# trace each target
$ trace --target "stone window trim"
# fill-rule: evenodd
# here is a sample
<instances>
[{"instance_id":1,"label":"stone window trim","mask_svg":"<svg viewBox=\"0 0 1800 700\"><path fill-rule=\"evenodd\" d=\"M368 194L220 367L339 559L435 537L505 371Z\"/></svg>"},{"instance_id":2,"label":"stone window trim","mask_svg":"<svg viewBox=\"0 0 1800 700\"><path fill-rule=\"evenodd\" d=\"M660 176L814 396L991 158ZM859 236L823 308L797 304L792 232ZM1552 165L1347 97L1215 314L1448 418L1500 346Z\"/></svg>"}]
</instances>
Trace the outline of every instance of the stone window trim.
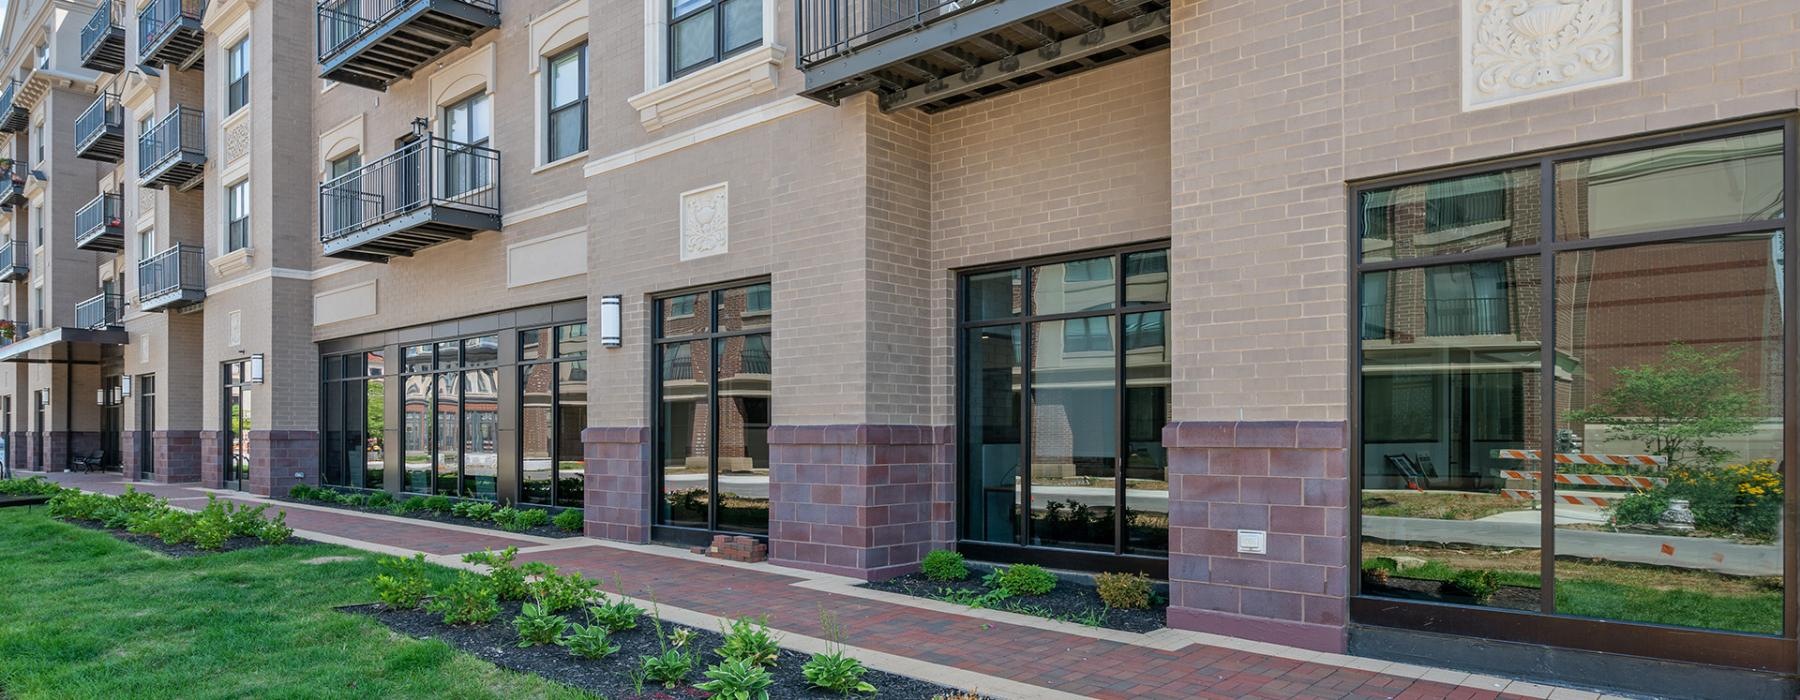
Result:
<instances>
[{"instance_id":1,"label":"stone window trim","mask_svg":"<svg viewBox=\"0 0 1800 700\"><path fill-rule=\"evenodd\" d=\"M588 41L588 3L582 0L572 0L533 19L529 28L531 50L528 56L526 71L533 78L534 132L534 173L584 159L590 149L586 148L552 161L547 158L548 121L549 115L545 69L550 59ZM593 76L591 48L583 58L583 100L591 100Z\"/></svg>"},{"instance_id":2,"label":"stone window trim","mask_svg":"<svg viewBox=\"0 0 1800 700\"><path fill-rule=\"evenodd\" d=\"M763 0L761 44L721 59L713 64L676 77L669 76L669 0L645 0L645 34L644 91L628 99L629 104L640 112L640 120L647 131L654 131L678 120L714 109L748 97L774 90L787 49L776 42L779 5L773 0Z\"/></svg>"}]
</instances>

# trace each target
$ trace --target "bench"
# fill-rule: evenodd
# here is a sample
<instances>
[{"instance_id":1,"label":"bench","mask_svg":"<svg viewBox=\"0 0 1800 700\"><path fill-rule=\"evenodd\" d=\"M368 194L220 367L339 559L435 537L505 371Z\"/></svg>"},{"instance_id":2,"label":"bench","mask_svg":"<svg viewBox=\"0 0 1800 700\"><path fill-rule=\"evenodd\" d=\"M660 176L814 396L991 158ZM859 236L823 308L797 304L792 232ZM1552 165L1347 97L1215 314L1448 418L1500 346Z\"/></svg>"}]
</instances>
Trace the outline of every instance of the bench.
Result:
<instances>
[{"instance_id":1,"label":"bench","mask_svg":"<svg viewBox=\"0 0 1800 700\"><path fill-rule=\"evenodd\" d=\"M87 472L91 472L101 468L105 455L104 450L97 449L85 455L73 458L71 465L71 470Z\"/></svg>"}]
</instances>

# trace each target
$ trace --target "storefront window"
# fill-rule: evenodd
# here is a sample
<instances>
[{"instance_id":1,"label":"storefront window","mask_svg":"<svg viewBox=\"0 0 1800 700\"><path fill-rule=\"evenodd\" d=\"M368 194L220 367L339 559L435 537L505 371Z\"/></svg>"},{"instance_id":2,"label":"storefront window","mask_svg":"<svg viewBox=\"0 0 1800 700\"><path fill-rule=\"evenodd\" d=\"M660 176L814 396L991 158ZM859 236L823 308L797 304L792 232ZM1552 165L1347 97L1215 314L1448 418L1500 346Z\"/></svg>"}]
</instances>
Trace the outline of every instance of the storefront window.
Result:
<instances>
[{"instance_id":1,"label":"storefront window","mask_svg":"<svg viewBox=\"0 0 1800 700\"><path fill-rule=\"evenodd\" d=\"M325 450L321 460L321 480L328 485L380 489L385 487L383 444L385 437L384 355L380 350L327 356L322 361L323 388L321 414L324 425Z\"/></svg>"},{"instance_id":2,"label":"storefront window","mask_svg":"<svg viewBox=\"0 0 1800 700\"><path fill-rule=\"evenodd\" d=\"M528 330L521 333L520 399L521 411L521 501L538 504L578 507L583 503L583 448L579 435L586 424L587 407L586 366L587 324L572 324L558 327Z\"/></svg>"}]
</instances>

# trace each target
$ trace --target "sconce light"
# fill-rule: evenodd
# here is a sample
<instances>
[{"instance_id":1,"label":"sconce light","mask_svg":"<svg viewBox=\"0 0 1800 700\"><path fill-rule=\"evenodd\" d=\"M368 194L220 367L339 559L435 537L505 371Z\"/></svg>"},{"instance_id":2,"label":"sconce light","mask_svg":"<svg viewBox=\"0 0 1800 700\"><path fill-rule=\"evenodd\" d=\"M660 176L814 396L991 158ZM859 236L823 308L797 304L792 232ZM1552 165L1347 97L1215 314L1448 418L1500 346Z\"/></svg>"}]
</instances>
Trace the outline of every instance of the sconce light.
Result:
<instances>
[{"instance_id":1,"label":"sconce light","mask_svg":"<svg viewBox=\"0 0 1800 700\"><path fill-rule=\"evenodd\" d=\"M103 388L100 389L96 389L96 393L95 397L97 406L107 406L107 391Z\"/></svg>"},{"instance_id":2,"label":"sconce light","mask_svg":"<svg viewBox=\"0 0 1800 700\"><path fill-rule=\"evenodd\" d=\"M260 384L264 383L265 377L265 362L263 354L257 353L250 356L248 364L248 382L255 384Z\"/></svg>"},{"instance_id":3,"label":"sconce light","mask_svg":"<svg viewBox=\"0 0 1800 700\"><path fill-rule=\"evenodd\" d=\"M130 376L122 376L120 379L120 393L122 397L128 397L132 395L132 386L133 378Z\"/></svg>"},{"instance_id":4,"label":"sconce light","mask_svg":"<svg viewBox=\"0 0 1800 700\"><path fill-rule=\"evenodd\" d=\"M111 389L110 405L116 406L122 404L122 391L120 387L116 386Z\"/></svg>"},{"instance_id":5,"label":"sconce light","mask_svg":"<svg viewBox=\"0 0 1800 700\"><path fill-rule=\"evenodd\" d=\"M39 392L39 403L40 407L48 407L50 402L48 392Z\"/></svg>"},{"instance_id":6,"label":"sconce light","mask_svg":"<svg viewBox=\"0 0 1800 700\"><path fill-rule=\"evenodd\" d=\"M601 297L600 316L600 338L602 346L610 348L616 348L622 346L621 329L621 297L617 295Z\"/></svg>"}]
</instances>

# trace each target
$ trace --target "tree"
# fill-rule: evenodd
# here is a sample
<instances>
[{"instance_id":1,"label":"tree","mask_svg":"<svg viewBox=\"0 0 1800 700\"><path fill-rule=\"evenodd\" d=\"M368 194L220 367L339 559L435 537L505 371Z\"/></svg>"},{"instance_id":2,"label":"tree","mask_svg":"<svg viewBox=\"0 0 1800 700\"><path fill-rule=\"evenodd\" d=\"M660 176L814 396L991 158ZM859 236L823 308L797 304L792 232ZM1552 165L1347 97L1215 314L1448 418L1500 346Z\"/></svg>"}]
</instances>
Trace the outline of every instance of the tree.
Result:
<instances>
[{"instance_id":1,"label":"tree","mask_svg":"<svg viewBox=\"0 0 1800 700\"><path fill-rule=\"evenodd\" d=\"M1712 438L1752 433L1764 408L1758 393L1744 385L1734 364L1742 352L1738 350L1704 352L1681 343L1671 343L1660 363L1614 369L1615 385L1586 408L1569 412L1571 422L1604 425L1609 438L1641 443L1646 452L1664 457L1669 466L1702 467L1715 466L1736 455L1731 451L1708 443Z\"/></svg>"}]
</instances>

